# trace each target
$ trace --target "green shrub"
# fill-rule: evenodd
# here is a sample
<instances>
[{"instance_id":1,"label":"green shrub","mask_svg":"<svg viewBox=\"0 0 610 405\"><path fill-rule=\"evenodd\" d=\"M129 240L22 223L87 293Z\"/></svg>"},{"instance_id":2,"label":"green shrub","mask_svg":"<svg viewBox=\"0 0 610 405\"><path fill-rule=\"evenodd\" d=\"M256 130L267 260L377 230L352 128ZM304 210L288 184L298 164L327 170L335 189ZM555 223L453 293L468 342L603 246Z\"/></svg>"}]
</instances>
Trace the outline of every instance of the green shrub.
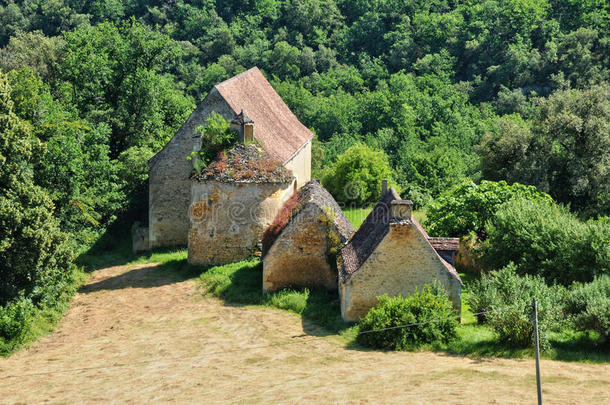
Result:
<instances>
[{"instance_id":1,"label":"green shrub","mask_svg":"<svg viewBox=\"0 0 610 405\"><path fill-rule=\"evenodd\" d=\"M492 221L487 222L488 237L483 250L483 262L491 268L501 268L513 261L519 274L537 274L543 276L546 280L560 283L567 286L574 281L589 282L597 275L610 274L610 221L604 220L582 222L570 213L567 208L554 204L517 198L504 203L498 210Z\"/></svg>"},{"instance_id":2,"label":"green shrub","mask_svg":"<svg viewBox=\"0 0 610 405\"><path fill-rule=\"evenodd\" d=\"M323 179L323 184L339 202L355 204L361 206L367 203L379 200L381 193L381 184L383 179L393 180L394 174L389 164L387 155L382 151L376 151L363 144L356 144L338 156L337 160Z\"/></svg>"},{"instance_id":3,"label":"green shrub","mask_svg":"<svg viewBox=\"0 0 610 405\"><path fill-rule=\"evenodd\" d=\"M576 284L572 289L567 299L566 307L566 311L569 315L576 329L583 330L593 330L599 333L603 342L610 343L610 276L597 277L593 282L585 284Z\"/></svg>"},{"instance_id":4,"label":"green shrub","mask_svg":"<svg viewBox=\"0 0 610 405\"><path fill-rule=\"evenodd\" d=\"M517 275L515 265L511 263L505 268L482 275L481 279L475 282L469 291L467 301L474 313L487 312L478 316L480 322L486 322L493 328L498 335L501 342L517 347L532 346L534 333L532 302L535 296L538 302L538 313L540 342L543 348L548 348L548 331L560 329L566 290L560 286L548 286L542 277L530 276L521 277Z\"/></svg>"},{"instance_id":5,"label":"green shrub","mask_svg":"<svg viewBox=\"0 0 610 405\"><path fill-rule=\"evenodd\" d=\"M237 143L237 136L230 128L230 124L219 113L213 112L207 121L207 126L199 126L196 130L201 136L201 148L198 152L193 152L186 158L192 161L195 170L199 173L202 169L206 168L211 161L215 159L218 154L222 151L230 148Z\"/></svg>"},{"instance_id":6,"label":"green shrub","mask_svg":"<svg viewBox=\"0 0 610 405\"><path fill-rule=\"evenodd\" d=\"M34 310L34 306L30 300L25 298L20 298L4 306L0 306L0 341L4 340L5 342L20 343L26 335L31 325L31 320ZM0 346L0 353L2 351L1 344Z\"/></svg>"},{"instance_id":7,"label":"green shrub","mask_svg":"<svg viewBox=\"0 0 610 405\"><path fill-rule=\"evenodd\" d=\"M456 336L457 321L456 314L445 290L437 284L430 286L425 286L422 291L406 297L390 297L386 295L379 297L379 304L370 310L360 323L360 333L357 338L359 343L366 346L399 350L412 349L422 345L441 342L446 343ZM363 333L364 332L410 324L418 324L418 325L375 332Z\"/></svg>"},{"instance_id":8,"label":"green shrub","mask_svg":"<svg viewBox=\"0 0 610 405\"><path fill-rule=\"evenodd\" d=\"M39 141L32 135L28 124L15 115L11 98L11 89L5 75L0 72L0 305L5 305L20 296L27 296L33 299L35 303L54 295L51 291L64 285L72 273L71 262L73 258L73 253L66 243L67 235L59 230L59 222L54 216L54 205L48 193L34 183L33 166L38 160L44 149Z\"/></svg>"},{"instance_id":9,"label":"green shrub","mask_svg":"<svg viewBox=\"0 0 610 405\"><path fill-rule=\"evenodd\" d=\"M485 225L488 220L492 219L499 206L505 202L517 197L532 200L552 203L551 197L547 194L538 192L535 187L516 183L509 185L504 181L483 181L477 185L471 180L466 180L443 194L432 204L428 207L426 224L429 235L442 236L464 236L474 232L481 238L485 238L486 234Z\"/></svg>"}]
</instances>

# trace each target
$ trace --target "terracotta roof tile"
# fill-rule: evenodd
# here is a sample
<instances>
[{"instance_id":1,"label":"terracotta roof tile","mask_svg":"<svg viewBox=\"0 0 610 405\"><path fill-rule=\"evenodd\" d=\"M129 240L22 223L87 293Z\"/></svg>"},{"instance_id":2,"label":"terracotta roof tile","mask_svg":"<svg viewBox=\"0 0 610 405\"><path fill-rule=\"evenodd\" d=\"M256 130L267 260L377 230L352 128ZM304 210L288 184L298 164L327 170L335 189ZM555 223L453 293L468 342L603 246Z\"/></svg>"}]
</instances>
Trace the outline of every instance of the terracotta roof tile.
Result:
<instances>
[{"instance_id":1,"label":"terracotta roof tile","mask_svg":"<svg viewBox=\"0 0 610 405\"><path fill-rule=\"evenodd\" d=\"M258 68L255 67L214 86L236 114L243 111L254 123L254 137L271 157L281 162L285 163L304 145L315 135L300 122L265 78Z\"/></svg>"},{"instance_id":2,"label":"terracotta roof tile","mask_svg":"<svg viewBox=\"0 0 610 405\"><path fill-rule=\"evenodd\" d=\"M429 237L428 240L432 246L435 250L450 251L459 251L460 242L459 238L447 238Z\"/></svg>"}]
</instances>

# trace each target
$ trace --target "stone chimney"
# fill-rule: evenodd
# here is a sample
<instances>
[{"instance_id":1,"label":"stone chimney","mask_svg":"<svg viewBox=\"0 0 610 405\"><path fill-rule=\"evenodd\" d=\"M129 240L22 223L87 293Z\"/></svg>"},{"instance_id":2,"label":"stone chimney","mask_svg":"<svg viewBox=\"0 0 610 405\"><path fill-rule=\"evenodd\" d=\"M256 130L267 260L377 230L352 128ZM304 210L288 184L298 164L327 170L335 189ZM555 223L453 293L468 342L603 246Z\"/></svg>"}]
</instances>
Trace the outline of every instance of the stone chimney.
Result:
<instances>
[{"instance_id":1,"label":"stone chimney","mask_svg":"<svg viewBox=\"0 0 610 405\"><path fill-rule=\"evenodd\" d=\"M412 216L413 203L409 200L393 200L391 203L391 210L392 217L405 219L406 220L410 220Z\"/></svg>"},{"instance_id":2,"label":"stone chimney","mask_svg":"<svg viewBox=\"0 0 610 405\"><path fill-rule=\"evenodd\" d=\"M388 181L387 179L383 179L382 182L382 195L384 195L388 190Z\"/></svg>"},{"instance_id":3,"label":"stone chimney","mask_svg":"<svg viewBox=\"0 0 610 405\"><path fill-rule=\"evenodd\" d=\"M233 118L230 123L230 129L239 133L239 142L243 144L243 143L254 140L254 124L253 120L246 115L243 110Z\"/></svg>"}]
</instances>

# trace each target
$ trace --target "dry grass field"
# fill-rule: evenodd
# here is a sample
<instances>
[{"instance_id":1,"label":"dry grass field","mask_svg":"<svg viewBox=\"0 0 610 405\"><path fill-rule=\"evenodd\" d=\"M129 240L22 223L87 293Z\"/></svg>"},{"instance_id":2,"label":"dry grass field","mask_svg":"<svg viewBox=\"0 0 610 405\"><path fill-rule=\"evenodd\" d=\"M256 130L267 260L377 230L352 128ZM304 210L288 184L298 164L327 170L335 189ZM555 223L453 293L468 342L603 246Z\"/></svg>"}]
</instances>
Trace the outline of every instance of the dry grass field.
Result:
<instances>
[{"instance_id":1,"label":"dry grass field","mask_svg":"<svg viewBox=\"0 0 610 405\"><path fill-rule=\"evenodd\" d=\"M94 272L74 300L71 308L55 331L30 347L0 361L0 403L125 403L173 402L178 403L455 403L463 404L482 403L520 404L535 403L536 396L534 360L478 359L426 352L380 352L349 348L337 336L325 336L324 331L303 323L297 315L269 308L228 306L218 299L203 297L195 280L184 280L154 264L141 264L107 268ZM610 404L610 366L550 361L542 361L544 399L547 404L563 403Z\"/></svg>"}]
</instances>

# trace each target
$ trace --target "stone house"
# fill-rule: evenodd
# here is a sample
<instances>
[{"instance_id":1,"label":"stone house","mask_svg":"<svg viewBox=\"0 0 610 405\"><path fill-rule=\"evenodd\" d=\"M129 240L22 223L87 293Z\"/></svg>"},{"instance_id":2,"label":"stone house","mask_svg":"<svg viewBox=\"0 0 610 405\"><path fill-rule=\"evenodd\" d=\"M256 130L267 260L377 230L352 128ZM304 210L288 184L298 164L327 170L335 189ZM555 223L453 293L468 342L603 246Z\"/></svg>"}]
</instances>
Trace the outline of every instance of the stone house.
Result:
<instances>
[{"instance_id":1,"label":"stone house","mask_svg":"<svg viewBox=\"0 0 610 405\"><path fill-rule=\"evenodd\" d=\"M246 139L254 139L271 159L278 162L293 173L298 188L311 179L311 141L313 134L294 115L265 78L258 68L254 67L215 86L163 149L149 160L149 216L147 245L151 248L160 246L187 245L189 231L189 207L191 203L191 176L193 169L191 163L186 158L192 151L200 148L200 137L195 129L204 124L214 111L229 121L233 121L232 126L238 126L241 134ZM244 111L250 117L245 119L240 115Z\"/></svg>"},{"instance_id":2,"label":"stone house","mask_svg":"<svg viewBox=\"0 0 610 405\"><path fill-rule=\"evenodd\" d=\"M329 192L323 188L318 180L312 180L303 187L287 202L270 227L266 230L263 239L263 291L268 292L287 287L320 287L332 290L337 290L337 279L336 256L339 250L354 233L354 228Z\"/></svg>"},{"instance_id":3,"label":"stone house","mask_svg":"<svg viewBox=\"0 0 610 405\"><path fill-rule=\"evenodd\" d=\"M201 173L193 175L191 188L190 225L188 236L188 260L190 264L207 265L219 265L243 260L251 256L258 249L262 232L273 220L284 204L296 190L296 179L291 171L270 157L261 146L253 144L238 144L233 148L224 152Z\"/></svg>"},{"instance_id":4,"label":"stone house","mask_svg":"<svg viewBox=\"0 0 610 405\"><path fill-rule=\"evenodd\" d=\"M402 200L395 190L392 188L383 192L381 199L352 238L342 249L338 257L339 289L342 318L348 321L356 321L363 317L378 302L376 297L386 294L392 296L412 294L416 289L437 281L447 290L450 299L456 309L460 310L461 279L452 265L444 259L434 248L426 232L412 216L412 201ZM455 248L455 238L437 238L432 241L442 248ZM438 239L449 239L444 242ZM455 253L451 251L450 258Z\"/></svg>"}]
</instances>

